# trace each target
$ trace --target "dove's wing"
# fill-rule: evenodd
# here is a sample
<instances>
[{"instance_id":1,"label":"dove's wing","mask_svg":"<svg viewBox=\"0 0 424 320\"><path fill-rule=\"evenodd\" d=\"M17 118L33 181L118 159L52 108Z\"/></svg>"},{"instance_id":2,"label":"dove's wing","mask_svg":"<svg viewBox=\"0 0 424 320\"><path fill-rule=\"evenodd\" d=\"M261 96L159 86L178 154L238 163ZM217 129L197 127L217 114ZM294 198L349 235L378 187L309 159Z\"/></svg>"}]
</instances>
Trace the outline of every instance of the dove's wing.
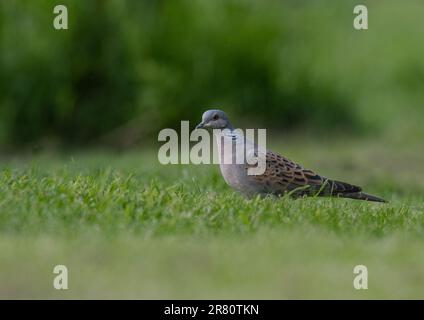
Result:
<instances>
[{"instance_id":1,"label":"dove's wing","mask_svg":"<svg viewBox=\"0 0 424 320\"><path fill-rule=\"evenodd\" d=\"M321 176L310 170L305 169L301 166L286 158L278 154L271 151L267 151L266 158L266 169L263 175L253 176L255 180L263 186L266 192L280 195L290 191L294 196L311 195L317 195L321 196L330 195L339 195L360 192L361 188L347 183L331 180Z\"/></svg>"}]
</instances>

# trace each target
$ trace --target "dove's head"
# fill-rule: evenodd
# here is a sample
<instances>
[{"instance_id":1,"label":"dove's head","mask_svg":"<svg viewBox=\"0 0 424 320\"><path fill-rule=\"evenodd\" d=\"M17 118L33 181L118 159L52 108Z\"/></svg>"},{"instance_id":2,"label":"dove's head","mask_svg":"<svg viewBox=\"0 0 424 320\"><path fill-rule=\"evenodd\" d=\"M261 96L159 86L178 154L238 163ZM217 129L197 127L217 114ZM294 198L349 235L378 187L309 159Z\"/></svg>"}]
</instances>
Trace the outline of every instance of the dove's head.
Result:
<instances>
[{"instance_id":1,"label":"dove's head","mask_svg":"<svg viewBox=\"0 0 424 320\"><path fill-rule=\"evenodd\" d=\"M208 110L202 114L202 122L196 126L196 129L202 128L209 129L228 129L232 130L233 128L230 122L226 113L220 110Z\"/></svg>"}]
</instances>

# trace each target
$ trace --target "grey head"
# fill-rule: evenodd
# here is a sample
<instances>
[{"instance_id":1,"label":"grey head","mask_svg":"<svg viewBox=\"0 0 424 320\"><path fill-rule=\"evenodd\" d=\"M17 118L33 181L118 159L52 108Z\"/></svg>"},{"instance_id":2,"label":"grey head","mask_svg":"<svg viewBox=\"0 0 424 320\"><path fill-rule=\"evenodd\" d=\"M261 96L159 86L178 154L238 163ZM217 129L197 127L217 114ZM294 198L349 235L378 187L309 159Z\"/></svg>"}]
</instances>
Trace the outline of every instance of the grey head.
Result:
<instances>
[{"instance_id":1,"label":"grey head","mask_svg":"<svg viewBox=\"0 0 424 320\"><path fill-rule=\"evenodd\" d=\"M215 109L211 109L213 110L208 110L202 114L202 122L196 126L196 129L202 128L209 129L228 129L233 130L233 128L230 122L228 117L224 111Z\"/></svg>"}]
</instances>

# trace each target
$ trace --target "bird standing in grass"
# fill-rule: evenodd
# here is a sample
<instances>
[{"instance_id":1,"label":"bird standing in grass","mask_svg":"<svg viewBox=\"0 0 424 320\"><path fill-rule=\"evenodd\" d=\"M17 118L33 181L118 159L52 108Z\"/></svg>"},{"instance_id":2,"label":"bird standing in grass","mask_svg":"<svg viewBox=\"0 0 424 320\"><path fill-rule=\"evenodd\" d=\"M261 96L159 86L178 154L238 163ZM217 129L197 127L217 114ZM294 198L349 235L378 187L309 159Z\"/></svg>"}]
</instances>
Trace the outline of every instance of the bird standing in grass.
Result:
<instances>
[{"instance_id":1,"label":"bird standing in grass","mask_svg":"<svg viewBox=\"0 0 424 320\"><path fill-rule=\"evenodd\" d=\"M235 161L230 163L221 161L220 166L221 172L228 185L239 191L249 197L257 195L272 195L281 196L289 193L292 197L315 196L329 196L379 202L386 202L384 199L362 192L361 187L338 181L326 178L306 169L281 155L268 150L266 150L266 167L264 173L260 175L249 175L248 170L251 165L246 162L238 164ZM257 147L254 143L246 139L235 130L231 124L227 115L222 110L207 110L202 117L202 122L195 128L214 129L219 129L224 130L220 137L224 139L229 139L231 144L243 144L246 149L246 153L251 149ZM221 144L221 160L224 151Z\"/></svg>"}]
</instances>

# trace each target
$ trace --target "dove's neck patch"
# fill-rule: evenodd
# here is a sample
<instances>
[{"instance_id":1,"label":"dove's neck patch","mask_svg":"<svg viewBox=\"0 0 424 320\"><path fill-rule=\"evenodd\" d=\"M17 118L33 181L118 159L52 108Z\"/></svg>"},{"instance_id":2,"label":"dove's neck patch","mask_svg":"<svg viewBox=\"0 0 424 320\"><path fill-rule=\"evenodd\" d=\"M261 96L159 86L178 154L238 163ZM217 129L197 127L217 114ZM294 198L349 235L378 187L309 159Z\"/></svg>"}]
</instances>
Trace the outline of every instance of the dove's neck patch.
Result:
<instances>
[{"instance_id":1,"label":"dove's neck patch","mask_svg":"<svg viewBox=\"0 0 424 320\"><path fill-rule=\"evenodd\" d=\"M214 129L214 134L218 136L222 136L221 135L234 141L239 140L243 138L243 135L238 132L242 130L238 129L237 130L231 129L226 129L222 130L218 129Z\"/></svg>"}]
</instances>

